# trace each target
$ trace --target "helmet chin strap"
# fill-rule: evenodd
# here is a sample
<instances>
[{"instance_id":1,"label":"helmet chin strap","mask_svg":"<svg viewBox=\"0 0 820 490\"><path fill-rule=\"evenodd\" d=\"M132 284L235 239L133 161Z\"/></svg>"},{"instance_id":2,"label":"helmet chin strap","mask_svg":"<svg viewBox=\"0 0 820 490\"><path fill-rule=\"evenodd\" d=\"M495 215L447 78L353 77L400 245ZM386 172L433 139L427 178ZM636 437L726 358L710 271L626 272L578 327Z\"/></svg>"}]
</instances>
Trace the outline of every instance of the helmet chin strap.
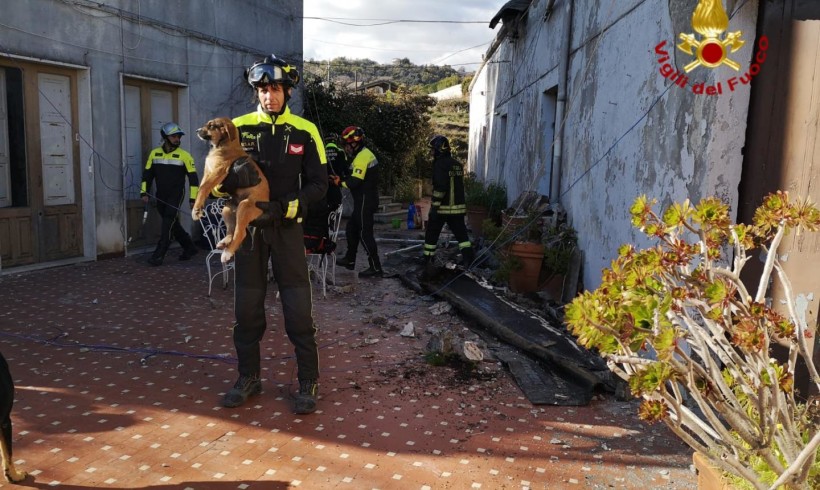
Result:
<instances>
[{"instance_id":1,"label":"helmet chin strap","mask_svg":"<svg viewBox=\"0 0 820 490\"><path fill-rule=\"evenodd\" d=\"M164 141L163 146L169 148L171 152L172 151L178 148L179 148L180 144L172 144L168 138L163 138Z\"/></svg>"}]
</instances>

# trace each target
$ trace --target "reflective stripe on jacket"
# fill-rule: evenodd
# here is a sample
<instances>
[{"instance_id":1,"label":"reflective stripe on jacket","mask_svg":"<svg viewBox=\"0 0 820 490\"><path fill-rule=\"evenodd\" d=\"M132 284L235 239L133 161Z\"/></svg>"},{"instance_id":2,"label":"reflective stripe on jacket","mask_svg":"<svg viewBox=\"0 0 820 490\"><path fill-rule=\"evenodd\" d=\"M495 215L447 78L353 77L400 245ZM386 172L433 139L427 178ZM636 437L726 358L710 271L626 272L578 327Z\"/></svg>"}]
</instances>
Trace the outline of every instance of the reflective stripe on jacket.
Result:
<instances>
[{"instance_id":1,"label":"reflective stripe on jacket","mask_svg":"<svg viewBox=\"0 0 820 490\"><path fill-rule=\"evenodd\" d=\"M232 119L239 132L242 146L256 161L267 177L270 189L270 200L275 201L290 201L297 198L305 205L320 200L326 193L328 182L324 146L316 126L307 120L292 113L286 105L284 112L278 116L271 116L258 107L257 111Z\"/></svg>"},{"instance_id":2,"label":"reflective stripe on jacket","mask_svg":"<svg viewBox=\"0 0 820 490\"><path fill-rule=\"evenodd\" d=\"M182 195L186 175L190 186L189 199L196 199L198 192L198 177L192 156L180 147L167 154L161 146L152 150L144 167L141 186L141 195L146 195L150 189L153 182L156 181L156 197L170 204L176 205Z\"/></svg>"},{"instance_id":3,"label":"reflective stripe on jacket","mask_svg":"<svg viewBox=\"0 0 820 490\"><path fill-rule=\"evenodd\" d=\"M364 197L368 197L373 198L374 204L378 202L379 167L377 158L367 147L360 147L353 160L351 166L351 175L344 180L345 186L349 188L355 200Z\"/></svg>"},{"instance_id":4,"label":"reflective stripe on jacket","mask_svg":"<svg viewBox=\"0 0 820 490\"><path fill-rule=\"evenodd\" d=\"M433 166L433 191L432 206L437 208L438 214L466 214L466 209L464 190L464 174L463 165L449 155L442 155L434 159Z\"/></svg>"}]
</instances>

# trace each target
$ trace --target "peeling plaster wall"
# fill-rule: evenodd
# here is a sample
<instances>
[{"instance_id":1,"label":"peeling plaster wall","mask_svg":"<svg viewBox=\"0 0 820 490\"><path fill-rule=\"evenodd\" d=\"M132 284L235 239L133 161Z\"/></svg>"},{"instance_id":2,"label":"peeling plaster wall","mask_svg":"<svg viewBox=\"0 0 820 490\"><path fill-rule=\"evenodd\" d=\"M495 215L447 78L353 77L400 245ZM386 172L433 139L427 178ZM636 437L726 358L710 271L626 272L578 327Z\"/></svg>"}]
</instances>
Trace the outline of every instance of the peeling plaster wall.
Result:
<instances>
[{"instance_id":1,"label":"peeling plaster wall","mask_svg":"<svg viewBox=\"0 0 820 490\"><path fill-rule=\"evenodd\" d=\"M741 30L746 44L730 57L741 65L740 73L724 66L715 69L697 68L688 74L689 86L683 89L662 77L655 48L662 41L676 66L682 66L694 59L676 48L679 32L693 32L690 19L698 0L575 0L571 36L571 47L559 201L567 211L570 222L578 231L580 248L584 251L583 284L588 289L598 286L602 269L608 266L622 243L647 243L631 228L628 210L634 199L643 194L658 199L660 207L686 198L696 202L713 194L727 201L736 215L749 97L749 85L727 89L727 79L744 74L752 57L758 8L755 0L748 1L730 21L730 31ZM567 14L566 2L556 2L556 10L548 21L544 21L545 0L535 0L531 6L522 35L516 42L504 41L476 76L497 83L496 91L487 83L487 107L483 110L489 148L505 147L505 151L490 152L484 161L480 152L470 153L469 168L487 167L487 177L499 176L506 182L510 200L534 186L534 168L543 158L539 136L544 134L539 105L543 92L559 83L558 60L567 40L562 17ZM722 81L722 96L694 95L690 86L699 83L711 85ZM498 133L495 113L507 114L506 141L493 140ZM471 148L477 143L479 116L471 109ZM728 1L727 11L731 13L740 2Z\"/></svg>"}]
</instances>

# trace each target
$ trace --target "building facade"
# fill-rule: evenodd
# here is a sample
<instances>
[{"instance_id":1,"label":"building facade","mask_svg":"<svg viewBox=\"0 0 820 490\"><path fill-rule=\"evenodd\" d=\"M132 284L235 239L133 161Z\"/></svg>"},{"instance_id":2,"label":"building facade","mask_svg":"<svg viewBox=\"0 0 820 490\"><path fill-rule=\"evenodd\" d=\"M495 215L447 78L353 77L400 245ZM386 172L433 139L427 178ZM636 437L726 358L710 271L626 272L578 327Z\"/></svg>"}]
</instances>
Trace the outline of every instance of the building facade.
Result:
<instances>
[{"instance_id":1,"label":"building facade","mask_svg":"<svg viewBox=\"0 0 820 490\"><path fill-rule=\"evenodd\" d=\"M143 207L139 195L142 168L150 149L160 144L159 128L166 122L177 121L186 133L181 146L194 156L200 176L208 146L196 138L195 129L214 116L234 116L253 109L252 92L243 79L243 69L266 54L274 53L292 62L301 62L303 2L279 0L215 0L207 2L172 2L156 0L120 0L100 2L81 0L7 0L3 6L0 42L0 272L12 271L134 253L154 245L159 224L153 211L147 223L143 223ZM181 213L184 226L191 227L187 202ZM301 95L296 91L294 102L298 112Z\"/></svg>"},{"instance_id":2,"label":"building facade","mask_svg":"<svg viewBox=\"0 0 820 490\"><path fill-rule=\"evenodd\" d=\"M820 40L820 3L797 0L617 0L513 0L504 5L490 24L498 31L470 87L470 145L468 167L484 180L505 182L511 202L523 191L535 190L566 211L571 225L576 229L583 254L582 279L585 289L595 289L621 244L647 245L646 238L630 225L629 205L642 194L658 200L660 210L672 203L717 196L727 203L736 222L751 223L754 211L766 194L779 189L820 203L817 160L820 150L817 123L820 118L820 61L815 57ZM817 235L792 234L781 248L782 258L808 326L816 328L820 243ZM723 23L711 18L694 19L697 10L714 12L719 5L726 14ZM725 56L710 58L706 46ZM704 27L713 29L710 42ZM782 291L770 291L775 301Z\"/></svg>"}]
</instances>

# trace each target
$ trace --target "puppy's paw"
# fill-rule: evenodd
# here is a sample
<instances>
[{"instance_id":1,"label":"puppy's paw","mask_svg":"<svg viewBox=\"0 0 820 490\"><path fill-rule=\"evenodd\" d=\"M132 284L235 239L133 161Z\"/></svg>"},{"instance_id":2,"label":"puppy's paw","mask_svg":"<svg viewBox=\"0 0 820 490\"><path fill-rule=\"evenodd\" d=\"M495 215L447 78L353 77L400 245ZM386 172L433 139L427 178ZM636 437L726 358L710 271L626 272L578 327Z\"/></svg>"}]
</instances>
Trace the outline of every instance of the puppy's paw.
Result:
<instances>
[{"instance_id":1,"label":"puppy's paw","mask_svg":"<svg viewBox=\"0 0 820 490\"><path fill-rule=\"evenodd\" d=\"M222 252L221 257L221 261L224 265L231 261L232 258L234 254L231 252L226 250Z\"/></svg>"},{"instance_id":2,"label":"puppy's paw","mask_svg":"<svg viewBox=\"0 0 820 490\"><path fill-rule=\"evenodd\" d=\"M222 250L224 250L232 241L232 235L227 235L221 240L217 243L216 248Z\"/></svg>"},{"instance_id":3,"label":"puppy's paw","mask_svg":"<svg viewBox=\"0 0 820 490\"><path fill-rule=\"evenodd\" d=\"M196 221L200 220L204 215L203 209L201 208L193 208L191 211L192 218L195 222Z\"/></svg>"},{"instance_id":4,"label":"puppy's paw","mask_svg":"<svg viewBox=\"0 0 820 490\"><path fill-rule=\"evenodd\" d=\"M14 468L9 475L9 479L13 482L17 482L25 480L28 475L29 474L24 471L18 471Z\"/></svg>"},{"instance_id":5,"label":"puppy's paw","mask_svg":"<svg viewBox=\"0 0 820 490\"><path fill-rule=\"evenodd\" d=\"M8 481L13 483L22 481L27 478L27 473L24 471L19 471L15 467L9 468L5 475L7 480Z\"/></svg>"}]
</instances>

